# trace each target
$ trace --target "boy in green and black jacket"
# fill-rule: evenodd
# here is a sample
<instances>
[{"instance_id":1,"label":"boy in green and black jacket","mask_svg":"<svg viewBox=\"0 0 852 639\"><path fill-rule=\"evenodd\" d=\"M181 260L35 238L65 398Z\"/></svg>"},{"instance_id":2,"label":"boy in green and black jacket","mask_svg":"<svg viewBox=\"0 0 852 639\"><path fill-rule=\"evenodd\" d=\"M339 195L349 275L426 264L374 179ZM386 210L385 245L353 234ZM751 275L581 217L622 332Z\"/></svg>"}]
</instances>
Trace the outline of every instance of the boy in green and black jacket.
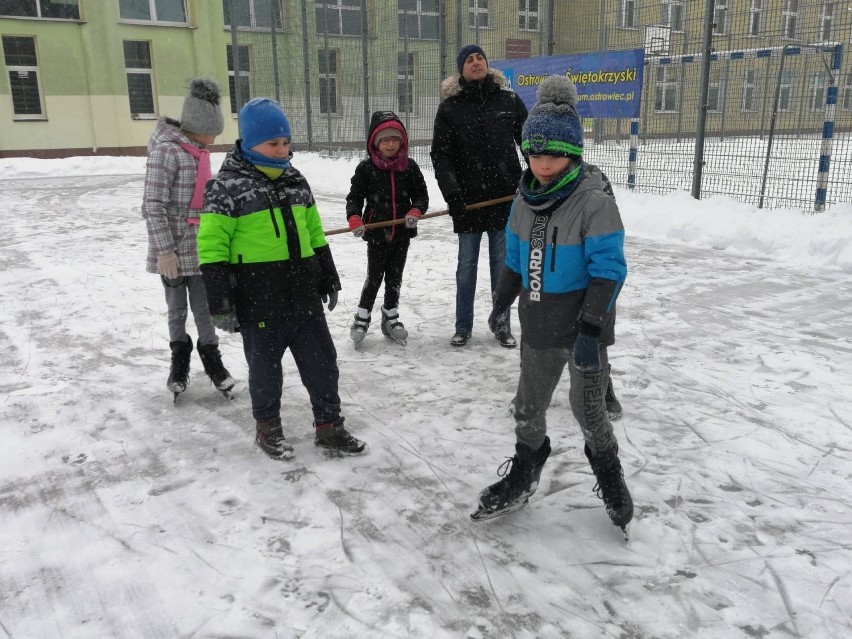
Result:
<instances>
[{"instance_id":1,"label":"boy in green and black jacket","mask_svg":"<svg viewBox=\"0 0 852 639\"><path fill-rule=\"evenodd\" d=\"M290 125L278 102L258 97L247 103L238 114L241 136L227 156L217 177L207 185L198 238L199 260L214 323L221 329L241 332L249 371L249 385L258 446L273 459L288 459L294 450L284 437L280 413L283 379L281 358L289 347L312 405L317 446L348 454L363 453L365 445L346 431L340 411L336 351L328 329L322 303L327 302L329 312L336 304L340 282L310 187L301 173L290 165Z\"/></svg>"}]
</instances>

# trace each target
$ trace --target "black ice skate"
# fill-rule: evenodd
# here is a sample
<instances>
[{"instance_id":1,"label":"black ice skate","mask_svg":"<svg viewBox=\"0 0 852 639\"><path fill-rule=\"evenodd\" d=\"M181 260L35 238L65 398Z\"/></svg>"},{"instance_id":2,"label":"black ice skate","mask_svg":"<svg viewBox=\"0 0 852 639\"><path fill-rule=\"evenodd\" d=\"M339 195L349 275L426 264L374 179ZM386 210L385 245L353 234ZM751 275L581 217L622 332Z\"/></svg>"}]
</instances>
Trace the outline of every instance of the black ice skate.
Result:
<instances>
[{"instance_id":1,"label":"black ice skate","mask_svg":"<svg viewBox=\"0 0 852 639\"><path fill-rule=\"evenodd\" d=\"M524 444L516 443L516 453L512 458L508 458L498 469L498 475L502 476L501 480L483 490L480 494L479 508L469 516L474 521L484 521L516 511L525 506L537 489L542 469L551 451L550 441L547 436L538 451L533 451Z\"/></svg>"},{"instance_id":2,"label":"black ice skate","mask_svg":"<svg viewBox=\"0 0 852 639\"><path fill-rule=\"evenodd\" d=\"M185 341L176 341L170 342L171 356L171 362L170 373L167 382L167 387L174 395L173 401L176 402L178 396L186 390L189 380L190 361L193 345L191 338L187 336Z\"/></svg>"},{"instance_id":3,"label":"black ice skate","mask_svg":"<svg viewBox=\"0 0 852 639\"><path fill-rule=\"evenodd\" d=\"M597 484L593 489L597 496L603 500L609 517L613 524L621 528L626 540L628 539L628 525L632 519L634 511L632 499L623 478L623 472L618 455L618 447L593 457L590 450L586 444L585 452L597 480Z\"/></svg>"},{"instance_id":4,"label":"black ice skate","mask_svg":"<svg viewBox=\"0 0 852 639\"><path fill-rule=\"evenodd\" d=\"M364 453L367 445L362 441L354 437L343 427L344 417L339 417L333 422L322 424L315 424L315 446L326 449L329 453L341 455L356 455Z\"/></svg>"},{"instance_id":5,"label":"black ice skate","mask_svg":"<svg viewBox=\"0 0 852 639\"><path fill-rule=\"evenodd\" d=\"M356 348L362 343L365 338L371 319L369 313L366 318L361 317L357 312L350 328L350 336Z\"/></svg>"},{"instance_id":6,"label":"black ice skate","mask_svg":"<svg viewBox=\"0 0 852 639\"><path fill-rule=\"evenodd\" d=\"M397 309L386 310L383 306L381 310L382 314L382 320L381 329L383 334L395 342L403 346L407 344L408 333L404 326L399 320Z\"/></svg>"},{"instance_id":7,"label":"black ice skate","mask_svg":"<svg viewBox=\"0 0 852 639\"><path fill-rule=\"evenodd\" d=\"M612 422L621 418L623 412L621 404L615 395L611 375L611 366L610 369L610 374L608 377L608 383L605 395L605 407L608 419Z\"/></svg>"},{"instance_id":8,"label":"black ice skate","mask_svg":"<svg viewBox=\"0 0 852 639\"><path fill-rule=\"evenodd\" d=\"M198 353L201 359L204 370L217 390L221 392L226 399L233 400L233 395L231 392L236 382L225 367L222 361L220 352L216 344L201 345L199 341L197 345Z\"/></svg>"},{"instance_id":9,"label":"black ice skate","mask_svg":"<svg viewBox=\"0 0 852 639\"><path fill-rule=\"evenodd\" d=\"M277 460L287 460L293 457L294 451L292 445L288 443L284 437L280 419L272 419L274 420L256 421L256 443L259 448L271 458Z\"/></svg>"}]
</instances>

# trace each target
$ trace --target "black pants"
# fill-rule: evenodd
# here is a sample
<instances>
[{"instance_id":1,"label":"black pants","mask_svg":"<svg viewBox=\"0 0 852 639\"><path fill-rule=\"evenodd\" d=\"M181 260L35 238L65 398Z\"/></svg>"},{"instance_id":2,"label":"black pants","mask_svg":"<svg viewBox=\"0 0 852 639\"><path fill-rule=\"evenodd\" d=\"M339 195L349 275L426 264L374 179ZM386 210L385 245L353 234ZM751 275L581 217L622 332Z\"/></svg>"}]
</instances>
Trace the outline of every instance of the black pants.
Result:
<instances>
[{"instance_id":1,"label":"black pants","mask_svg":"<svg viewBox=\"0 0 852 639\"><path fill-rule=\"evenodd\" d=\"M338 393L339 372L336 359L336 351L324 315L320 314L301 321L272 320L259 323L250 323L240 327L249 373L249 387L252 403L253 417L260 422L279 418L280 414L283 380L282 357L289 347L303 383L309 395L315 423L319 424L333 422L340 414L340 399Z\"/></svg>"},{"instance_id":2,"label":"black pants","mask_svg":"<svg viewBox=\"0 0 852 639\"><path fill-rule=\"evenodd\" d=\"M359 304L360 308L372 310L383 279L385 284L384 305L386 309L398 308L403 272L406 263L409 244L409 239L389 243L383 242L368 242L368 259L367 278L363 287Z\"/></svg>"}]
</instances>

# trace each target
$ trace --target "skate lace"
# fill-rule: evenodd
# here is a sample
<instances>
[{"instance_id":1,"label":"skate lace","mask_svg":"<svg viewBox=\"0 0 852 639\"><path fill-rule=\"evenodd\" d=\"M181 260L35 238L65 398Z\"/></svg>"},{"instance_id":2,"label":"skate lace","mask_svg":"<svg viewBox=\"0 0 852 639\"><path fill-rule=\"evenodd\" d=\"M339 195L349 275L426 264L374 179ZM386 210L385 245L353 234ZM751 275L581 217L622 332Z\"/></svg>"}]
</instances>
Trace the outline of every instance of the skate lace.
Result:
<instances>
[{"instance_id":1,"label":"skate lace","mask_svg":"<svg viewBox=\"0 0 852 639\"><path fill-rule=\"evenodd\" d=\"M608 506L616 508L620 507L625 501L624 494L623 471L619 466L608 471L601 473L592 491Z\"/></svg>"}]
</instances>

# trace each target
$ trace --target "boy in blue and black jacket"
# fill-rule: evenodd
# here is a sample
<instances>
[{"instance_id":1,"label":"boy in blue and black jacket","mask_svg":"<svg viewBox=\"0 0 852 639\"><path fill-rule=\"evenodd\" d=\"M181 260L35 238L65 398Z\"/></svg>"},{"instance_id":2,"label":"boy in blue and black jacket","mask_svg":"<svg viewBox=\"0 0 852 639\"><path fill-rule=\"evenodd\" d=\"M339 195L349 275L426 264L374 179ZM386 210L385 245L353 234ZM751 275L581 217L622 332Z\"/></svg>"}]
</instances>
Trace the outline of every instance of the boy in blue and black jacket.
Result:
<instances>
[{"instance_id":1,"label":"boy in blue and black jacket","mask_svg":"<svg viewBox=\"0 0 852 639\"><path fill-rule=\"evenodd\" d=\"M606 190L607 182L598 168L583 163L583 126L576 109L577 93L573 83L563 76L550 76L539 86L536 102L523 128L521 149L530 163L521 180L506 231L506 262L495 292L495 308L489 321L495 325L520 294L518 312L522 329L521 373L514 405L516 448L510 471L500 481L481 492L479 510L471 516L476 520L487 519L523 507L536 489L544 463L551 450L546 431L546 412L565 365L569 364L570 405L585 438L585 452L598 481L597 490L613 523L625 530L634 510L618 456L618 445L603 404L608 378L607 346L614 342L615 303L627 274L623 248L624 230L616 202Z\"/></svg>"}]
</instances>

